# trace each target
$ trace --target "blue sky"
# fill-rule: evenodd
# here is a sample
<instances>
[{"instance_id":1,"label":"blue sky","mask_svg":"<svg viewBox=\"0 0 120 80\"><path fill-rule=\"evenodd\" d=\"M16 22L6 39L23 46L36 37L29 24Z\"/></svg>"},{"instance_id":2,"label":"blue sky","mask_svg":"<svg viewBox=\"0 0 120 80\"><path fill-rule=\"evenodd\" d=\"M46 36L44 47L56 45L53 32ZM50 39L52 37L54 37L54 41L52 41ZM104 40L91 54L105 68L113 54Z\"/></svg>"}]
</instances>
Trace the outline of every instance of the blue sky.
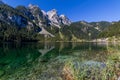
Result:
<instances>
[{"instance_id":1,"label":"blue sky","mask_svg":"<svg viewBox=\"0 0 120 80\"><path fill-rule=\"evenodd\" d=\"M35 4L39 6L42 9L46 11L53 9L56 9L57 10L59 14L64 14L73 21L78 21L83 20L91 22L94 21L116 21L120 20L120 0L4 0L2 1L14 7L16 7L18 5L22 5L26 6L31 3L31 4Z\"/></svg>"}]
</instances>

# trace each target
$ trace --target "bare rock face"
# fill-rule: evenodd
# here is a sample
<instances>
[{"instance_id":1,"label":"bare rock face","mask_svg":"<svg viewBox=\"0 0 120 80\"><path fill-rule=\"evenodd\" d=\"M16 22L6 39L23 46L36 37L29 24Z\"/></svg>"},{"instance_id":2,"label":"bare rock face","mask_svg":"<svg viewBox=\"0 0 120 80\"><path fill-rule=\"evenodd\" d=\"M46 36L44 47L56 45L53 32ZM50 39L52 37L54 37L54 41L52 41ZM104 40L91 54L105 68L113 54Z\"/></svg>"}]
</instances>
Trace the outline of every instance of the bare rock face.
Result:
<instances>
[{"instance_id":1,"label":"bare rock face","mask_svg":"<svg viewBox=\"0 0 120 80\"><path fill-rule=\"evenodd\" d=\"M53 9L47 12L46 12L43 10L42 10L36 5L29 4L28 8L33 15L36 23L38 23L39 26L43 26L47 25L54 26L60 28L62 28L59 26L64 25L70 25L71 23L71 21L64 15L58 15L58 14L57 10Z\"/></svg>"},{"instance_id":2,"label":"bare rock face","mask_svg":"<svg viewBox=\"0 0 120 80\"><path fill-rule=\"evenodd\" d=\"M60 25L70 25L71 23L71 22L65 15L61 15L59 16L57 12L58 11L54 9L52 10L47 12L48 18L51 22L51 25L54 25L58 27L59 29L60 27Z\"/></svg>"},{"instance_id":3,"label":"bare rock face","mask_svg":"<svg viewBox=\"0 0 120 80\"><path fill-rule=\"evenodd\" d=\"M47 12L48 18L51 22L50 23L50 24L58 27L59 29L60 27L60 21L59 17L57 13L57 10L53 9L53 10Z\"/></svg>"},{"instance_id":4,"label":"bare rock face","mask_svg":"<svg viewBox=\"0 0 120 80\"><path fill-rule=\"evenodd\" d=\"M70 25L72 22L64 15L60 15L60 17L62 24L66 25Z\"/></svg>"}]
</instances>

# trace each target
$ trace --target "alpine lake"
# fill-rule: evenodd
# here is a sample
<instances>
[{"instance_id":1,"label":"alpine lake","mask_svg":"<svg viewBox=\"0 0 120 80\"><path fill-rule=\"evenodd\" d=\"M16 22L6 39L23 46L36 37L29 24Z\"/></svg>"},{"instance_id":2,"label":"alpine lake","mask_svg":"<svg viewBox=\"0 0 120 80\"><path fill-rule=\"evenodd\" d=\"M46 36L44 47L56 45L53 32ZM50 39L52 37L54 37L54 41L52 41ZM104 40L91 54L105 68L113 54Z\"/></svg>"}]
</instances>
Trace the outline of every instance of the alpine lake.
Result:
<instances>
[{"instance_id":1,"label":"alpine lake","mask_svg":"<svg viewBox=\"0 0 120 80\"><path fill-rule=\"evenodd\" d=\"M19 44L15 43L0 43L0 80L120 80L120 43L109 43L101 42L97 43L87 42L83 43L77 42L54 42L56 43L50 42L43 42L41 43L23 43Z\"/></svg>"}]
</instances>

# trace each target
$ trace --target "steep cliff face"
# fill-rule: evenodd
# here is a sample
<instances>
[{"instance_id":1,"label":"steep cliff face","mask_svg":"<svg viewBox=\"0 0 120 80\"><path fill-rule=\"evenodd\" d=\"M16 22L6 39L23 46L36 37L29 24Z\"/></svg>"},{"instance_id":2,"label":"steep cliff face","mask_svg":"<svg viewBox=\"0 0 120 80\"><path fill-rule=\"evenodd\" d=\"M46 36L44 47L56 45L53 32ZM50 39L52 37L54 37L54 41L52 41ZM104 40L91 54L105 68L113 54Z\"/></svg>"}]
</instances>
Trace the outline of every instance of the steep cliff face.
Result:
<instances>
[{"instance_id":1,"label":"steep cliff face","mask_svg":"<svg viewBox=\"0 0 120 80\"><path fill-rule=\"evenodd\" d=\"M61 28L60 25L70 25L71 23L71 21L64 15L58 15L57 10L53 9L53 10L47 12L48 18L49 19L51 23L49 24L59 27L57 28Z\"/></svg>"},{"instance_id":2,"label":"steep cliff face","mask_svg":"<svg viewBox=\"0 0 120 80\"><path fill-rule=\"evenodd\" d=\"M65 15L60 15L60 17L62 24L69 25L72 23Z\"/></svg>"},{"instance_id":3,"label":"steep cliff face","mask_svg":"<svg viewBox=\"0 0 120 80\"><path fill-rule=\"evenodd\" d=\"M0 7L1 11L0 9L0 20L6 22L8 24L12 24L17 26L24 27L27 25L27 17L26 19L23 15L22 17L22 14L18 13L15 9L7 5L3 4L1 4Z\"/></svg>"}]
</instances>

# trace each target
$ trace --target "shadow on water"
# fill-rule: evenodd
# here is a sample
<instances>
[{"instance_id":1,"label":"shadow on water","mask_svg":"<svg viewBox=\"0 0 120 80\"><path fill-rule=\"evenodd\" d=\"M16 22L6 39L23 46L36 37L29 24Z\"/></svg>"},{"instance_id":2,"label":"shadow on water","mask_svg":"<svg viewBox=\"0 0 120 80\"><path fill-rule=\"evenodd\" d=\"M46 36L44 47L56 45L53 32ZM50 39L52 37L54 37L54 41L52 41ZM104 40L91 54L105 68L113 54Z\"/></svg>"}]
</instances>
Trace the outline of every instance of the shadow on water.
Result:
<instances>
[{"instance_id":1,"label":"shadow on water","mask_svg":"<svg viewBox=\"0 0 120 80\"><path fill-rule=\"evenodd\" d=\"M64 80L67 80L65 74L68 75L66 71L67 67L68 64L70 68L71 69L70 65L71 66L78 70L79 70L83 69L84 71L83 67L86 67L88 70L89 68L88 73L92 73L90 69L96 66L96 64L99 69L102 67L103 68L107 66L106 63L110 57L111 60L111 56L109 57L112 53L119 53L120 51L120 45L116 44L116 45L105 43L70 43L72 42L66 43L62 42L58 43L47 42L45 43L23 43L19 44L11 43L1 43L0 46L0 75L1 79L6 80L12 79L17 80L26 79L35 80L39 79L44 80L51 78L51 80L60 80L57 78L60 78ZM69 79L72 80L82 80L80 77L75 79ZM82 73L79 73L79 75L82 75ZM71 73L72 76L76 76L74 75ZM32 77L36 77L32 79L31 79ZM62 74L64 71L64 75ZM73 72L78 73L74 71L73 71ZM69 70L71 71L73 70ZM52 72L53 70L53 74ZM78 74L77 75L78 77Z\"/></svg>"}]
</instances>

